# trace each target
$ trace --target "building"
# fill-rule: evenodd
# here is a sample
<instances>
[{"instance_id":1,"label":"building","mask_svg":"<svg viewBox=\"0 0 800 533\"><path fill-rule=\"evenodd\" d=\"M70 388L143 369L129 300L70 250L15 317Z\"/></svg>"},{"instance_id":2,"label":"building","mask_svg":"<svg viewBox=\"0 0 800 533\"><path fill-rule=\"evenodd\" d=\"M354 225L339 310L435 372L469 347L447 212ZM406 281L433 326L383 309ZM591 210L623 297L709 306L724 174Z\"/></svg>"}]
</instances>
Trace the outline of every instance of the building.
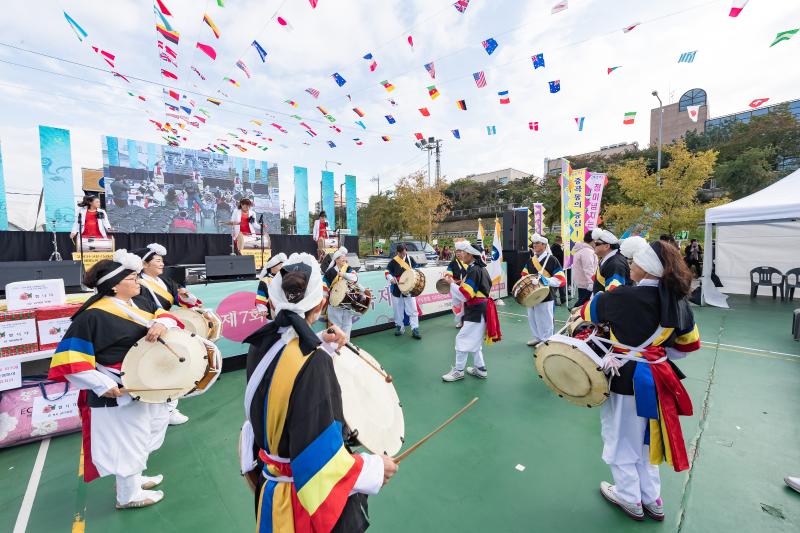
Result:
<instances>
[{"instance_id":1,"label":"building","mask_svg":"<svg viewBox=\"0 0 800 533\"><path fill-rule=\"evenodd\" d=\"M491 181L496 181L500 185L505 185L511 181L515 181L532 175L532 173L510 168L478 174L467 175L465 179L476 182L485 184Z\"/></svg>"},{"instance_id":2,"label":"building","mask_svg":"<svg viewBox=\"0 0 800 533\"><path fill-rule=\"evenodd\" d=\"M663 106L663 117L662 144L667 145L681 138L689 131L695 131L703 134L705 127L705 123L709 116L707 94L703 89L695 88L684 93L676 103ZM651 109L650 126L650 146L657 146L659 137L659 107ZM688 112L688 106L699 106L698 115L696 122L691 119Z\"/></svg>"},{"instance_id":3,"label":"building","mask_svg":"<svg viewBox=\"0 0 800 533\"><path fill-rule=\"evenodd\" d=\"M560 175L562 168L562 164L565 159L570 161L586 159L594 157L607 157L631 151L638 150L639 146L637 141L632 143L624 142L601 147L599 150L582 154L571 155L553 159L545 159L545 165L544 170L545 176L550 177Z\"/></svg>"}]
</instances>

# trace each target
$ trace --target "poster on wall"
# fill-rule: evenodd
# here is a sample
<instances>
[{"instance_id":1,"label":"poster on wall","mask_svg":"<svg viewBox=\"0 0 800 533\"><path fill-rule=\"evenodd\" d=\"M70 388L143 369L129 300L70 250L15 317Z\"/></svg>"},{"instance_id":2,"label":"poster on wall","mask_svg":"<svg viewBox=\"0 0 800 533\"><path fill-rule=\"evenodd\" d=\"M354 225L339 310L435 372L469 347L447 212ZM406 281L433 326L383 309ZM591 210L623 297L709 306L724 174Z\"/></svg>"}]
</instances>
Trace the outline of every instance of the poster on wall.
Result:
<instances>
[{"instance_id":1,"label":"poster on wall","mask_svg":"<svg viewBox=\"0 0 800 533\"><path fill-rule=\"evenodd\" d=\"M102 140L104 166L103 170L107 210L111 223L117 232L184 233L229 233L231 217L240 199L247 198L253 201L256 213L263 216L265 233L280 233L280 207L278 169L276 164L202 151L105 136Z\"/></svg>"}]
</instances>

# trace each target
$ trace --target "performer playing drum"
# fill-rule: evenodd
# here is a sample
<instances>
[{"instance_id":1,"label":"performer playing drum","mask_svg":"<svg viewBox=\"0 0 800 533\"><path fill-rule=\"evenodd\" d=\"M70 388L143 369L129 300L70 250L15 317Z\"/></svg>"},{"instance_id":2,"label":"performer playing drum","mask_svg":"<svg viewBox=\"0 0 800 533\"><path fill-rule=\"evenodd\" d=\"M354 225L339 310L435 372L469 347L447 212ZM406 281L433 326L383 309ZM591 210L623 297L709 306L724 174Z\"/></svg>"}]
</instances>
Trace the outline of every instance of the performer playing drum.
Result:
<instances>
[{"instance_id":1,"label":"performer playing drum","mask_svg":"<svg viewBox=\"0 0 800 533\"><path fill-rule=\"evenodd\" d=\"M607 230L595 228L592 232L594 250L599 260L593 286L593 294L602 291L610 291L620 286L632 285L629 266L626 258L619 254L619 241L615 235Z\"/></svg>"},{"instance_id":2,"label":"performer playing drum","mask_svg":"<svg viewBox=\"0 0 800 533\"><path fill-rule=\"evenodd\" d=\"M106 211L100 208L101 200L96 196L86 195L78 205L79 209L71 231L70 236L77 243L77 238L94 239L111 239L109 234L113 229L109 221ZM113 246L108 246L106 251L111 251ZM78 231L82 231L80 237L78 237Z\"/></svg>"},{"instance_id":3,"label":"performer playing drum","mask_svg":"<svg viewBox=\"0 0 800 533\"><path fill-rule=\"evenodd\" d=\"M287 257L285 253L278 253L270 258L264 266L259 276L260 278L255 301L256 308L260 315L269 322L274 318L269 302L269 286L274 278L280 270Z\"/></svg>"},{"instance_id":4,"label":"performer playing drum","mask_svg":"<svg viewBox=\"0 0 800 533\"><path fill-rule=\"evenodd\" d=\"M238 202L237 209L233 211L230 222L227 224L232 226L232 237L234 244L234 248L237 254L241 253L239 246L239 235L250 236L257 235L261 227L258 222L258 216L253 206L253 202L247 198L243 198Z\"/></svg>"},{"instance_id":5,"label":"performer playing drum","mask_svg":"<svg viewBox=\"0 0 800 533\"><path fill-rule=\"evenodd\" d=\"M465 264L463 251L466 246L469 246L469 242L465 240L455 242L455 258L449 263L444 276L451 278L457 282L462 282L467 270L467 265ZM459 328L463 326L463 319L464 313L463 302L458 298L454 296L452 299L452 308L456 325Z\"/></svg>"},{"instance_id":6,"label":"performer playing drum","mask_svg":"<svg viewBox=\"0 0 800 533\"><path fill-rule=\"evenodd\" d=\"M581 317L596 324L608 322L614 351L603 358L603 368L611 374L610 397L601 407L601 431L604 444L602 458L610 466L615 485L601 482L600 490L603 496L636 520L643 520L645 513L656 520L663 520L664 514L661 497L658 464L666 460L677 472L687 469L689 464L678 415L692 415L692 402L680 381L684 376L672 361L700 348L699 333L686 297L691 291L691 275L676 248L658 241L650 244L640 237L631 237L622 241L621 254L632 259L631 276L637 286L621 286L612 291L599 292L580 309Z\"/></svg>"},{"instance_id":7,"label":"performer playing drum","mask_svg":"<svg viewBox=\"0 0 800 533\"><path fill-rule=\"evenodd\" d=\"M140 276L141 292L133 299L137 304L144 307L153 305L158 308L169 310L174 306L192 308L202 305L201 301L191 294L186 288L181 286L170 278L163 275L164 269L164 258L167 254L166 247L156 243L151 243L145 248L132 250L132 253L140 257L143 263L143 267ZM185 423L190 419L177 409L178 399L169 403L171 409L169 421L169 425L179 425Z\"/></svg>"},{"instance_id":8,"label":"performer playing drum","mask_svg":"<svg viewBox=\"0 0 800 533\"><path fill-rule=\"evenodd\" d=\"M325 290L326 294L338 283L353 284L357 283L358 279L357 271L347 264L347 256L348 250L344 247L340 247L332 256L331 261L324 273ZM349 309L342 307L329 304L327 309L328 323L338 326L344 333L349 342L353 321L357 314Z\"/></svg>"},{"instance_id":9,"label":"performer playing drum","mask_svg":"<svg viewBox=\"0 0 800 533\"><path fill-rule=\"evenodd\" d=\"M146 341L153 342L163 336L168 328L179 327L178 321L162 309L137 304L132 300L140 291L138 273L143 266L140 258L121 249L115 252L113 260L101 260L86 273L84 284L99 291L87 300L72 318L72 323L53 354L48 379L68 382L81 390L78 401L83 425L84 479L87 483L100 476L116 475L116 508L137 508L155 504L164 497L163 492L151 490L163 481L163 476L142 476L149 454L160 447L164 438L169 418L168 405L136 402L121 386L120 369L127 352L144 337Z\"/></svg>"},{"instance_id":10,"label":"performer playing drum","mask_svg":"<svg viewBox=\"0 0 800 533\"><path fill-rule=\"evenodd\" d=\"M405 331L405 319L407 315L412 331L412 336L416 339L421 339L419 328L419 313L415 297L402 293L398 285L400 278L406 271L418 268L417 263L408 254L403 244L398 244L396 248L397 255L388 263L385 275L389 282L394 316L395 330L395 336L402 336Z\"/></svg>"},{"instance_id":11,"label":"performer playing drum","mask_svg":"<svg viewBox=\"0 0 800 533\"><path fill-rule=\"evenodd\" d=\"M531 256L522 271L521 276L539 273L539 283L555 288L562 286L566 283L565 274L559 262L550 252L547 238L536 233L532 236L530 246ZM526 345L535 346L540 342L552 336L554 327L554 303L552 294L548 294L542 302L528 309L529 324L533 337Z\"/></svg>"},{"instance_id":12,"label":"performer playing drum","mask_svg":"<svg viewBox=\"0 0 800 533\"><path fill-rule=\"evenodd\" d=\"M489 296L491 289L491 278L482 260L482 244L478 240L474 246L463 240L460 248L464 262L467 266L466 274L460 285L450 276L451 296L464 305L464 323L455 340L455 348L456 356L455 365L450 372L442 376L442 381L451 382L463 379L465 372L478 378L485 379L488 375L482 352L483 342L500 342L501 336L498 317L494 302ZM473 353L473 367L466 367L469 353Z\"/></svg>"},{"instance_id":13,"label":"performer playing drum","mask_svg":"<svg viewBox=\"0 0 800 533\"><path fill-rule=\"evenodd\" d=\"M342 410L342 396L331 355L332 350L345 344L345 334L335 326L321 335L324 346L310 327L318 318L325 303L321 270L315 258L308 254L292 254L272 283L270 293L276 319L246 339L251 345L247 358L247 386L245 394L245 422L242 432L240 452L243 474L259 471L255 497L257 523L261 532L274 530L363 532L368 528L367 495L376 494L397 471L397 466L389 457L363 453L353 455L344 443L349 439Z\"/></svg>"},{"instance_id":14,"label":"performer playing drum","mask_svg":"<svg viewBox=\"0 0 800 533\"><path fill-rule=\"evenodd\" d=\"M314 222L313 231L313 239L317 243L318 259L320 261L325 257L325 243L328 238L328 227L326 213L323 209L319 215L318 219Z\"/></svg>"}]
</instances>

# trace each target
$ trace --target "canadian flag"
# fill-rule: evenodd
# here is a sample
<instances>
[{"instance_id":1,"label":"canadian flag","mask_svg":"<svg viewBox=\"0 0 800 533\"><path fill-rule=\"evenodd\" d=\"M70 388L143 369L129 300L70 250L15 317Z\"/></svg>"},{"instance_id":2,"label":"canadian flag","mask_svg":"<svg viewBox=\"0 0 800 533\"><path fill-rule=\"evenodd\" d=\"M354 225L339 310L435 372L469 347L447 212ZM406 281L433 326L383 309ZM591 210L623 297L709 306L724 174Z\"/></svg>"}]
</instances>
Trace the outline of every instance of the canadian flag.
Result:
<instances>
[{"instance_id":1,"label":"canadian flag","mask_svg":"<svg viewBox=\"0 0 800 533\"><path fill-rule=\"evenodd\" d=\"M687 106L687 112L692 122L697 122L699 117L699 110L700 106L698 105L693 105L691 106Z\"/></svg>"},{"instance_id":2,"label":"canadian flag","mask_svg":"<svg viewBox=\"0 0 800 533\"><path fill-rule=\"evenodd\" d=\"M732 6L729 13L729 16L734 18L738 16L742 11L748 2L750 0L735 0L732 2Z\"/></svg>"}]
</instances>

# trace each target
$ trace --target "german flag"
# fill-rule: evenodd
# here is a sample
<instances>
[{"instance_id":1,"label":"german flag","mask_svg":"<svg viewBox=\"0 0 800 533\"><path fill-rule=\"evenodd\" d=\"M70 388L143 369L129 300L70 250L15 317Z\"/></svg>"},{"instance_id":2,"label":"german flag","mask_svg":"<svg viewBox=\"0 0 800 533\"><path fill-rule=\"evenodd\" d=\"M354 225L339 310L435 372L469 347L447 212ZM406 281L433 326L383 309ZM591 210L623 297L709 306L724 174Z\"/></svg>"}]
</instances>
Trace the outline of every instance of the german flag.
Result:
<instances>
[{"instance_id":1,"label":"german flag","mask_svg":"<svg viewBox=\"0 0 800 533\"><path fill-rule=\"evenodd\" d=\"M171 42L176 45L178 45L180 36L179 32L175 31L171 31L162 25L158 24L157 23L156 28L159 34L160 34L167 40Z\"/></svg>"},{"instance_id":2,"label":"german flag","mask_svg":"<svg viewBox=\"0 0 800 533\"><path fill-rule=\"evenodd\" d=\"M208 97L210 98L207 98L207 101L218 106L221 104L221 101L217 99Z\"/></svg>"},{"instance_id":3,"label":"german flag","mask_svg":"<svg viewBox=\"0 0 800 533\"><path fill-rule=\"evenodd\" d=\"M465 100L458 100L457 103L458 108L461 110L467 110L467 106Z\"/></svg>"}]
</instances>

